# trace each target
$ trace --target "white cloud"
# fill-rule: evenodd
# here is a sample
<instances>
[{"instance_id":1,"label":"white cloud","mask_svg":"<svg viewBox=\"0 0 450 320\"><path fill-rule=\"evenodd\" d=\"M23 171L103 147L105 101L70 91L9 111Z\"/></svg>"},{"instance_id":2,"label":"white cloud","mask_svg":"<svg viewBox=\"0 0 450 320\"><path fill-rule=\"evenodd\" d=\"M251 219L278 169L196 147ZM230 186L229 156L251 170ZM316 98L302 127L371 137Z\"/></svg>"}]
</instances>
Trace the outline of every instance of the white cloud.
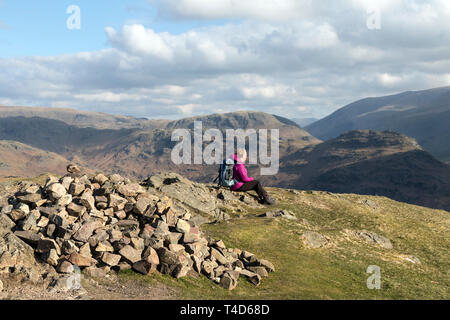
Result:
<instances>
[{"instance_id":1,"label":"white cloud","mask_svg":"<svg viewBox=\"0 0 450 320\"><path fill-rule=\"evenodd\" d=\"M98 111L153 117L175 117L241 109L274 112L290 117L321 117L343 105L363 97L388 94L400 91L450 85L450 6L448 1L438 0L425 1L411 0L377 1L382 17L381 30L371 31L366 27L367 9L375 1L295 1L220 0L214 1L180 0L161 0L151 3L160 5L160 18L174 23L179 19L240 19L218 26L203 27L176 34L156 31L139 24L126 25L119 29L106 27L105 32L111 47L103 50L51 57L31 57L16 59L0 59L0 103L14 105L69 106Z\"/></svg>"},{"instance_id":2,"label":"white cloud","mask_svg":"<svg viewBox=\"0 0 450 320\"><path fill-rule=\"evenodd\" d=\"M204 19L208 20L225 19L240 19L244 18L257 19L261 19L267 21L280 21L297 19L305 15L305 11L310 12L312 0L244 0L210 0L206 1L200 0L167 0L161 2L160 12L162 16L181 19ZM150 0L151 5L155 3L155 1Z\"/></svg>"}]
</instances>

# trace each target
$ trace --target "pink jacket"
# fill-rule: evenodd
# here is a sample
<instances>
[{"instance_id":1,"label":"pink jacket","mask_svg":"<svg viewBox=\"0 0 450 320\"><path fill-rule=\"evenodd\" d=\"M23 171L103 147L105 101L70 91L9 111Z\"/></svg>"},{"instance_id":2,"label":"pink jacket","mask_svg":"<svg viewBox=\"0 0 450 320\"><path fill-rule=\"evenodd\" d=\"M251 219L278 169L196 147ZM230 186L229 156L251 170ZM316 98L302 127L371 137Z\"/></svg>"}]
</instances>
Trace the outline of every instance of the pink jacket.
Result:
<instances>
[{"instance_id":1,"label":"pink jacket","mask_svg":"<svg viewBox=\"0 0 450 320\"><path fill-rule=\"evenodd\" d=\"M236 181L236 182L231 188L231 190L236 191L241 188L244 183L245 182L249 182L255 180L251 177L248 177L248 174L244 164L239 158L238 160L237 154L233 154L233 159L237 162L234 166L233 171L233 177Z\"/></svg>"}]
</instances>

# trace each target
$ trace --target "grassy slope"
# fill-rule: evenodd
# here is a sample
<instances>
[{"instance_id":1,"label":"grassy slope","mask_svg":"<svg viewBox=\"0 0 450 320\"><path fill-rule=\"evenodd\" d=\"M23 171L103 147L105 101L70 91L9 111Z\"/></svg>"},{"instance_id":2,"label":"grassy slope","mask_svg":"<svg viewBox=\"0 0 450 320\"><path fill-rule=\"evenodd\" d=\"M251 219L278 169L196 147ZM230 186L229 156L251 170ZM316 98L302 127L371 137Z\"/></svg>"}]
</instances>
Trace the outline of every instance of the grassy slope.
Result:
<instances>
[{"instance_id":1,"label":"grassy slope","mask_svg":"<svg viewBox=\"0 0 450 320\"><path fill-rule=\"evenodd\" d=\"M227 222L202 227L206 232L215 238L224 240L227 246L245 249L274 263L277 270L264 279L258 288L241 278L237 288L229 293L203 276L177 280L157 274L143 277L126 271L119 276L124 280L134 279L150 283L161 282L178 290L180 299L404 299L450 299L450 239L450 217L448 211L434 210L393 201L384 197L363 196L348 194L339 195L323 192L302 192L298 195L282 189L270 190L279 201L277 207L294 211L299 221L257 218L257 214L265 211L250 209L240 217ZM375 232L390 239L394 249L385 249L348 236L345 230L364 230ZM308 248L301 237L305 230L317 231L331 240L326 248L314 249ZM378 265L381 269L381 290L369 290L366 286L367 275L366 270L369 265ZM420 259L421 264L414 264L403 259L404 255L414 255ZM369 199L378 205L376 209L357 202L362 199Z\"/></svg>"}]
</instances>

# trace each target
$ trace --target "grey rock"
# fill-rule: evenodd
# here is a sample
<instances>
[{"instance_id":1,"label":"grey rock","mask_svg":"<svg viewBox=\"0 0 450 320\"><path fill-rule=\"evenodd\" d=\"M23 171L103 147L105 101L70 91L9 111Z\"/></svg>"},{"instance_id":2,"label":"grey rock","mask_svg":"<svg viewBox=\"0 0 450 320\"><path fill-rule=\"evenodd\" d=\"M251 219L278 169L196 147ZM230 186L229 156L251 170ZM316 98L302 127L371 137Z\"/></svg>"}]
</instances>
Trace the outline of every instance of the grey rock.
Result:
<instances>
[{"instance_id":1,"label":"grey rock","mask_svg":"<svg viewBox=\"0 0 450 320\"><path fill-rule=\"evenodd\" d=\"M363 230L361 231L356 231L354 234L358 237L364 240L368 243L374 244L382 247L388 249L392 249L393 247L391 241L387 238L379 235L373 232L365 231L367 230Z\"/></svg>"},{"instance_id":2,"label":"grey rock","mask_svg":"<svg viewBox=\"0 0 450 320\"><path fill-rule=\"evenodd\" d=\"M303 237L310 248L320 248L324 246L328 243L328 239L321 234L316 232L311 231L307 231L303 233Z\"/></svg>"}]
</instances>

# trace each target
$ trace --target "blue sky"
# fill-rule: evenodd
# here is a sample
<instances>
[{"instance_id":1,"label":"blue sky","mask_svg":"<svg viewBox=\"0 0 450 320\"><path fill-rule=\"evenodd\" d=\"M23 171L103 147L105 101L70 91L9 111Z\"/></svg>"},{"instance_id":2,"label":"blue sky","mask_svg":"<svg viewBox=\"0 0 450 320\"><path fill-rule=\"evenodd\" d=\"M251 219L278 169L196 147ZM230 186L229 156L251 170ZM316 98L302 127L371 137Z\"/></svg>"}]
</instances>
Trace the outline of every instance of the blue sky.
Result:
<instances>
[{"instance_id":1,"label":"blue sky","mask_svg":"<svg viewBox=\"0 0 450 320\"><path fill-rule=\"evenodd\" d=\"M131 115L139 117L176 119L189 116L245 110L262 111L290 118L323 117L349 103L362 98L450 85L450 1L446 0L285 0L74 0L0 0L0 105L15 106L39 106L77 109ZM78 5L81 11L81 30L68 30L65 24L70 15L65 12L70 5Z\"/></svg>"},{"instance_id":2,"label":"blue sky","mask_svg":"<svg viewBox=\"0 0 450 320\"><path fill-rule=\"evenodd\" d=\"M104 30L105 27L113 27L119 30L123 25L136 23L141 24L158 32L168 32L172 34L178 34L194 28L225 24L227 20L210 21L206 20L172 20L168 21L161 19L157 16L158 9L156 4L151 4L145 0L68 0L41 0L37 1L23 0L0 0L0 57L6 58L26 56L48 56L98 50L103 49L109 46ZM81 8L81 30L70 30L66 28L66 22L70 15L65 12L70 5L76 5Z\"/></svg>"}]
</instances>

